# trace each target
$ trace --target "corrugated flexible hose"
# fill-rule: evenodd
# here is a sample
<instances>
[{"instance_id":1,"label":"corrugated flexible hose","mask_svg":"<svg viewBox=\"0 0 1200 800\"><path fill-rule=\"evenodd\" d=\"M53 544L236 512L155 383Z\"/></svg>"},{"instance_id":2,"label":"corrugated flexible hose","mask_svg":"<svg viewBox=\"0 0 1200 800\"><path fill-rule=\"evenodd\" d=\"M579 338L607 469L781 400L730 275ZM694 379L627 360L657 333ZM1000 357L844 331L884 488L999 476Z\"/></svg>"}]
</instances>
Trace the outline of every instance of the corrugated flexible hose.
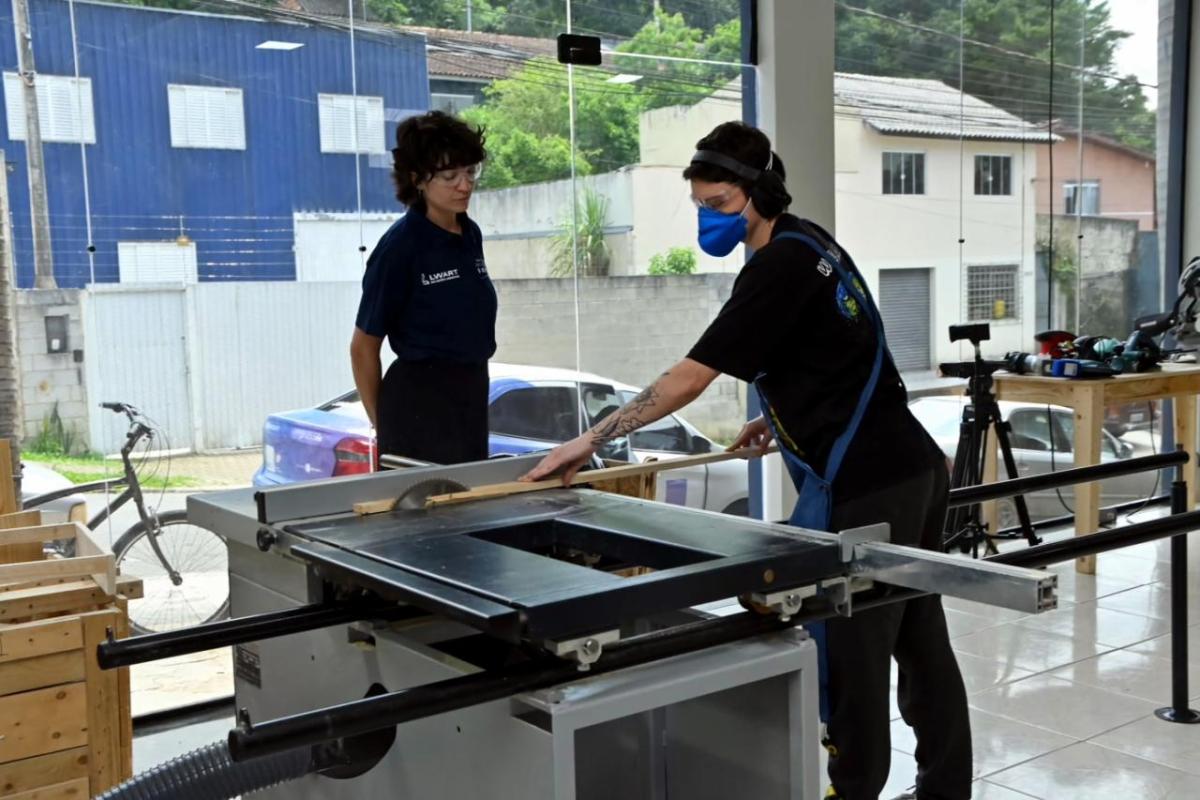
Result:
<instances>
[{"instance_id":1,"label":"corrugated flexible hose","mask_svg":"<svg viewBox=\"0 0 1200 800\"><path fill-rule=\"evenodd\" d=\"M297 779L315 770L311 748L304 747L266 757L237 762L232 761L226 741L219 741L170 760L136 776L99 796L99 800L228 800L245 794Z\"/></svg>"}]
</instances>

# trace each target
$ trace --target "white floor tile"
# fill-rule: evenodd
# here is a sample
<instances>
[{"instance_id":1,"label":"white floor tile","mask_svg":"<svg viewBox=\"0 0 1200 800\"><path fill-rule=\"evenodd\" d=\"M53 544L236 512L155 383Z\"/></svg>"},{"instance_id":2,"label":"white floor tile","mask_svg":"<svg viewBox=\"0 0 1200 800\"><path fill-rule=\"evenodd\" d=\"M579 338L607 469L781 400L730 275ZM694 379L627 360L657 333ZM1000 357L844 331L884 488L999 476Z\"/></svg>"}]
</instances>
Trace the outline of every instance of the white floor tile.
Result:
<instances>
[{"instance_id":1,"label":"white floor tile","mask_svg":"<svg viewBox=\"0 0 1200 800\"><path fill-rule=\"evenodd\" d=\"M978 616L955 609L944 608L950 638L953 639L1002 624L1000 620Z\"/></svg>"},{"instance_id":2,"label":"white floor tile","mask_svg":"<svg viewBox=\"0 0 1200 800\"><path fill-rule=\"evenodd\" d=\"M1032 796L986 781L978 781L973 785L972 800L1030 800Z\"/></svg>"},{"instance_id":3,"label":"white floor tile","mask_svg":"<svg viewBox=\"0 0 1200 800\"><path fill-rule=\"evenodd\" d=\"M1124 647L1159 636L1169 631L1169 624L1164 620L1099 607L1094 603L1084 603L1070 606L1025 619L1016 624L1023 627L1065 635L1077 641L1092 642L1109 649Z\"/></svg>"},{"instance_id":4,"label":"white floor tile","mask_svg":"<svg viewBox=\"0 0 1200 800\"><path fill-rule=\"evenodd\" d=\"M1166 722L1151 715L1092 739L1092 743L1152 762L1200 776L1200 724L1178 724Z\"/></svg>"},{"instance_id":5,"label":"white floor tile","mask_svg":"<svg viewBox=\"0 0 1200 800\"><path fill-rule=\"evenodd\" d=\"M1048 674L1081 684L1143 699L1163 705L1170 704L1172 666L1169 660L1129 650L1117 650L1058 669ZM1200 692L1200 662L1195 662L1189 668L1189 686Z\"/></svg>"},{"instance_id":6,"label":"white floor tile","mask_svg":"<svg viewBox=\"0 0 1200 800\"><path fill-rule=\"evenodd\" d=\"M972 745L974 757L974 778L987 776L1028 760L1072 744L1075 740L1069 737L974 708L970 710L972 730ZM916 741L914 732L901 720L892 722L891 732L893 749L907 753L914 753Z\"/></svg>"},{"instance_id":7,"label":"white floor tile","mask_svg":"<svg viewBox=\"0 0 1200 800\"><path fill-rule=\"evenodd\" d=\"M1129 646L1125 649L1137 653L1142 653L1169 660L1172 656L1171 636L1168 634ZM1189 627L1188 648L1188 659L1190 664L1195 665L1200 664L1200 624Z\"/></svg>"},{"instance_id":8,"label":"white floor tile","mask_svg":"<svg viewBox=\"0 0 1200 800\"><path fill-rule=\"evenodd\" d=\"M1057 593L1061 606L1078 603L1092 602L1104 597L1123 592L1144 584L1135 580L1080 574L1075 571L1073 565L1065 565L1065 568L1054 569L1053 572L1058 576Z\"/></svg>"},{"instance_id":9,"label":"white floor tile","mask_svg":"<svg viewBox=\"0 0 1200 800\"><path fill-rule=\"evenodd\" d=\"M989 781L1036 797L1054 800L1101 800L1123 798L1137 798L1141 800L1193 800L1197 795L1196 776L1172 769L1089 743L1082 742L1009 769L989 777Z\"/></svg>"},{"instance_id":10,"label":"white floor tile","mask_svg":"<svg viewBox=\"0 0 1200 800\"><path fill-rule=\"evenodd\" d=\"M991 620L998 624L1017 621L1028 617L1028 613L988 605L971 601L948 597L943 597L943 605L945 609L957 611Z\"/></svg>"},{"instance_id":11,"label":"white floor tile","mask_svg":"<svg viewBox=\"0 0 1200 800\"><path fill-rule=\"evenodd\" d=\"M1171 621L1172 595L1169 583L1156 583L1141 586L1103 597L1096 601L1099 607ZM1191 590L1188 596L1187 612L1190 622L1200 622L1200 591Z\"/></svg>"},{"instance_id":12,"label":"white floor tile","mask_svg":"<svg viewBox=\"0 0 1200 800\"><path fill-rule=\"evenodd\" d=\"M1054 669L1081 660L1093 657L1114 648L1102 647L1092 640L1073 640L1071 636L1025 627L1018 623L1010 623L955 639L951 643L954 651L995 660L1005 667L1038 672Z\"/></svg>"},{"instance_id":13,"label":"white floor tile","mask_svg":"<svg viewBox=\"0 0 1200 800\"><path fill-rule=\"evenodd\" d=\"M1003 684L1029 677L1033 672L990 657L983 657L957 651L955 654L968 695L979 693Z\"/></svg>"},{"instance_id":14,"label":"white floor tile","mask_svg":"<svg viewBox=\"0 0 1200 800\"><path fill-rule=\"evenodd\" d=\"M972 707L1080 740L1084 740L1133 721L1152 712L1157 703L1045 675L1037 675L968 698Z\"/></svg>"},{"instance_id":15,"label":"white floor tile","mask_svg":"<svg viewBox=\"0 0 1200 800\"><path fill-rule=\"evenodd\" d=\"M1097 555L1096 575L1103 578L1125 580L1140 583L1149 583L1166 580L1169 576L1170 568L1167 562L1139 558L1123 554L1120 550Z\"/></svg>"}]
</instances>

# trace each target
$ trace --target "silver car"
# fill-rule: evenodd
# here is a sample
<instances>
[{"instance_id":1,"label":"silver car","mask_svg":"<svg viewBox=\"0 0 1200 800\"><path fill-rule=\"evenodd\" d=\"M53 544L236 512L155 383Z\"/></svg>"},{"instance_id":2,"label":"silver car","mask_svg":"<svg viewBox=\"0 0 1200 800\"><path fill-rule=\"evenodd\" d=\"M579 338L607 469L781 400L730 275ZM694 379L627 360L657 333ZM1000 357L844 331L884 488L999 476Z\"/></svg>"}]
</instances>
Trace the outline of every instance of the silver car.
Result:
<instances>
[{"instance_id":1,"label":"silver car","mask_svg":"<svg viewBox=\"0 0 1200 800\"><path fill-rule=\"evenodd\" d=\"M1013 454L1021 477L1074 468L1073 448L1075 419L1072 411L1061 407L1011 402L999 402L1001 414L1011 425ZM967 398L960 397L925 397L910 402L909 407L949 459L953 459L957 448L962 411ZM1155 493L1156 473L1151 472L1115 477L1102 482L1102 507L1145 499ZM1061 490L1044 490L1025 495L1030 513L1035 520L1057 517L1073 513L1074 493L1072 486ZM1101 443L1101 461L1105 463L1134 457L1134 446L1104 430ZM999 503L1001 529L1017 525L1016 509L1011 499Z\"/></svg>"}]
</instances>

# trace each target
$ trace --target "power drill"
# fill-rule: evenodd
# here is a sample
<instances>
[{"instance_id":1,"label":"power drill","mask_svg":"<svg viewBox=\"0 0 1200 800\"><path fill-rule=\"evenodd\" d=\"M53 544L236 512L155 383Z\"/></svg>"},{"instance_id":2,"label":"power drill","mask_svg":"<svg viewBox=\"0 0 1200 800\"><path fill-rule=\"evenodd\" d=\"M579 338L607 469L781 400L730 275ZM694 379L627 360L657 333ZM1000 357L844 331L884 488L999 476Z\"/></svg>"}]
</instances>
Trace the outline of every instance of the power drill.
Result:
<instances>
[{"instance_id":1,"label":"power drill","mask_svg":"<svg viewBox=\"0 0 1200 800\"><path fill-rule=\"evenodd\" d=\"M1125 342L1110 338L1086 337L1077 340L1076 344L1080 357L1102 362L1110 367L1114 373L1138 373L1153 369L1161 362L1163 354L1161 349L1150 334L1143 330L1134 330Z\"/></svg>"}]
</instances>

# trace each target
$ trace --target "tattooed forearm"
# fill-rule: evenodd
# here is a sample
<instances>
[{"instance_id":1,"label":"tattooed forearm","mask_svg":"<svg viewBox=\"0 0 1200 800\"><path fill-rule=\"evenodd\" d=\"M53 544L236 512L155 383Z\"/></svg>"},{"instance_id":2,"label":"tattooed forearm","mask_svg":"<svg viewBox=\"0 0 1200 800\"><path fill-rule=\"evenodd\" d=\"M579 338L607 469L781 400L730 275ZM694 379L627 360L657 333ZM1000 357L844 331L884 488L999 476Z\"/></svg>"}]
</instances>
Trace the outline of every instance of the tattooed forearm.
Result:
<instances>
[{"instance_id":1,"label":"tattooed forearm","mask_svg":"<svg viewBox=\"0 0 1200 800\"><path fill-rule=\"evenodd\" d=\"M645 389L626 405L603 420L590 430L594 446L600 447L614 440L628 435L644 425L654 421L669 413L671 409L664 410L656 408L661 398L659 384L670 372L666 372L653 384Z\"/></svg>"}]
</instances>

